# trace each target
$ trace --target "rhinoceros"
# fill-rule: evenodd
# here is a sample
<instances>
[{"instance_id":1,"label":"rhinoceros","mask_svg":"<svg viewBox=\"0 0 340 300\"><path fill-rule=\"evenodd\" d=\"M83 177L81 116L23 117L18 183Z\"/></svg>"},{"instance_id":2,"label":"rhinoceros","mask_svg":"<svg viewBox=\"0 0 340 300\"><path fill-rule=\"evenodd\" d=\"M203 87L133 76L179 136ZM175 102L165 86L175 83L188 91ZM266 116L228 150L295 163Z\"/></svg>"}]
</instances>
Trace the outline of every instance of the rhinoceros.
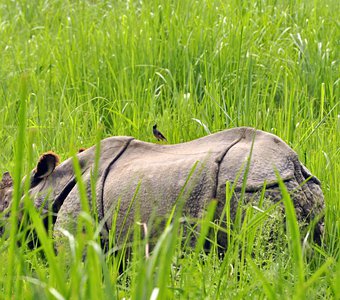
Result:
<instances>
[{"instance_id":1,"label":"rhinoceros","mask_svg":"<svg viewBox=\"0 0 340 300\"><path fill-rule=\"evenodd\" d=\"M91 182L95 169L96 145L77 154L83 182L86 186L88 199L95 199L96 214L103 225L103 237L107 236L112 226L113 215L116 210L115 230L123 237L128 234L130 226L137 222L148 223L152 217L163 218L168 217L179 197L184 199L182 215L195 219L201 218L210 201L216 200L215 220L220 217L224 209L226 201L226 181L234 186L234 193L231 199L230 212L234 218L241 194L244 202L256 201L261 193L265 192L265 197L274 203L281 199L281 191L279 187L277 173L281 177L293 201L298 219L301 223L310 223L324 209L324 199L319 180L300 162L296 153L280 138L270 133L245 127L241 127L222 131L188 142L170 145L148 143L124 136L110 137L100 141L100 155L95 186L95 198L91 192ZM71 157L58 165L58 157L51 152L42 156L31 174L29 193L36 207L44 214L49 208L54 213L53 224L55 232L75 223L82 209L79 190ZM0 211L6 210L11 198L12 180L8 172L3 177L0 187ZM221 234L218 241L221 247L227 247L226 237ZM322 230L316 230L318 237Z\"/></svg>"}]
</instances>

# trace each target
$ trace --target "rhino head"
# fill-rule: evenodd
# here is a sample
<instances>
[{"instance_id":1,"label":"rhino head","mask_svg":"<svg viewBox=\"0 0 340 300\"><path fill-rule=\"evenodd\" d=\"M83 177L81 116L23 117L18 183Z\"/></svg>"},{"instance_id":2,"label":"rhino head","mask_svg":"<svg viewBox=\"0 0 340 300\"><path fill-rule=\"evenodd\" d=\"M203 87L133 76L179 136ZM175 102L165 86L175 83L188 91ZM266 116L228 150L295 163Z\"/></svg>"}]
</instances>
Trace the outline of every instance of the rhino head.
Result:
<instances>
[{"instance_id":1,"label":"rhino head","mask_svg":"<svg viewBox=\"0 0 340 300\"><path fill-rule=\"evenodd\" d=\"M30 189L32 189L47 178L51 174L55 168L59 163L59 156L53 152L49 151L41 155L36 167L31 173L30 178ZM12 201L13 185L13 180L9 172L5 172L0 183L0 213L5 214L5 218L9 216L9 209ZM0 235L2 235L4 230L3 226L0 225Z\"/></svg>"},{"instance_id":2,"label":"rhino head","mask_svg":"<svg viewBox=\"0 0 340 300\"><path fill-rule=\"evenodd\" d=\"M165 217L170 214L179 197L186 198L182 213L195 219L201 218L208 203L213 199L217 201L216 220L223 214L226 198L226 182L233 184L235 188L230 204L231 216L234 217L240 198L245 202L257 201L265 185L265 196L273 202L280 201L281 193L277 178L278 172L292 198L298 219L302 223L309 223L323 210L324 200L319 180L300 162L297 155L288 145L275 135L251 128L242 127L222 131L190 142L172 145L162 145L143 142L130 137L113 137L102 140L100 144L100 157L98 165L95 165L96 147L94 146L77 154L83 182L85 186L90 207L94 207L99 220L103 223L103 237L109 233L113 225L113 211L117 212L114 231L118 243L129 233L129 227L135 222L148 223L155 217ZM42 155L31 175L29 193L36 207L44 215L52 212L55 237L60 228L74 228L82 208L78 186L71 158L58 165L59 158L50 152ZM9 174L5 172L0 187L0 212L7 209L11 200L12 180ZM218 240L222 246L226 247L226 237L222 233ZM244 168L250 158L249 168L246 177ZM97 176L93 190L93 176L95 172ZM317 229L317 240L322 232ZM137 214L140 220L135 220Z\"/></svg>"}]
</instances>

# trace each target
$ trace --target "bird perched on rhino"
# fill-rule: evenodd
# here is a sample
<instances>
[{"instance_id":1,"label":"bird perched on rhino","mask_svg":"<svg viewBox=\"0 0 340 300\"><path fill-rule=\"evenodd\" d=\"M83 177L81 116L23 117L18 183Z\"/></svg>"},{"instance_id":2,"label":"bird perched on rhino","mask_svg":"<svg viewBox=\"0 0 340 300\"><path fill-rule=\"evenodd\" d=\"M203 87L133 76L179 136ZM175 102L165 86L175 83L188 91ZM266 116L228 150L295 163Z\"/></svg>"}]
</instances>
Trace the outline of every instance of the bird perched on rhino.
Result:
<instances>
[{"instance_id":1,"label":"bird perched on rhino","mask_svg":"<svg viewBox=\"0 0 340 300\"><path fill-rule=\"evenodd\" d=\"M161 141L166 141L167 143L167 140L162 133L158 130L157 129L157 124L156 124L154 125L153 126L153 133L155 137L156 137L158 141L163 140Z\"/></svg>"}]
</instances>

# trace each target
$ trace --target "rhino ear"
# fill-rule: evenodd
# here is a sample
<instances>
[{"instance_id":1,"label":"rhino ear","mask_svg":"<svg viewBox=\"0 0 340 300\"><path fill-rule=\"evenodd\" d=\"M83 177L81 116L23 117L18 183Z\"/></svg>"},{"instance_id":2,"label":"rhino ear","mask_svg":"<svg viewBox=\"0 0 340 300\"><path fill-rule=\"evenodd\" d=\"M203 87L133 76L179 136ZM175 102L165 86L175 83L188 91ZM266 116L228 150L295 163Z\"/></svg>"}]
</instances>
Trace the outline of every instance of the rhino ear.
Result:
<instances>
[{"instance_id":1,"label":"rhino ear","mask_svg":"<svg viewBox=\"0 0 340 300\"><path fill-rule=\"evenodd\" d=\"M4 188L5 187L9 187L13 185L13 181L11 176L9 172L4 172L6 173L3 173L2 181L0 183L0 187Z\"/></svg>"},{"instance_id":2,"label":"rhino ear","mask_svg":"<svg viewBox=\"0 0 340 300\"><path fill-rule=\"evenodd\" d=\"M85 151L87 149L83 147L82 147L78 149L78 154Z\"/></svg>"},{"instance_id":3,"label":"rhino ear","mask_svg":"<svg viewBox=\"0 0 340 300\"><path fill-rule=\"evenodd\" d=\"M36 167L34 174L34 178L38 178L40 179L48 177L54 170L59 163L59 156L53 152L49 151L41 155L41 156Z\"/></svg>"}]
</instances>

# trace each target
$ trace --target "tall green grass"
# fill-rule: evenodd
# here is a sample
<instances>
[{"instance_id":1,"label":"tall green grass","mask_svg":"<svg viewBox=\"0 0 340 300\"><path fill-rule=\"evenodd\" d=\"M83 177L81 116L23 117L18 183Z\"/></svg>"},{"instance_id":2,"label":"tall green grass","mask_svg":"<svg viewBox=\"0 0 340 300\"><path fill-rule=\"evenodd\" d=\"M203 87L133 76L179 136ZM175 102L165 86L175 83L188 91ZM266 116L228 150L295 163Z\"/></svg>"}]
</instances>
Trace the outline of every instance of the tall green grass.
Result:
<instances>
[{"instance_id":1,"label":"tall green grass","mask_svg":"<svg viewBox=\"0 0 340 300\"><path fill-rule=\"evenodd\" d=\"M82 231L66 236L71 250L57 257L52 250L51 235L43 230L42 223L28 202L26 209L33 222L26 230L34 228L41 240L41 247L30 251L25 244L18 248L16 242L23 238L12 226L9 240L0 239L0 298L50 299L127 298L193 298L340 298L340 244L340 190L338 175L340 171L339 22L339 6L336 0L294 1L204 1L74 1L52 0L15 1L3 0L0 5L0 113L1 171L10 170L15 179L15 202L17 206L21 193L20 178L34 167L40 153L50 150L58 152L63 159L71 156L79 147L97 144L99 131L104 137L114 135L130 135L142 140L155 142L150 128L156 122L171 144L186 141L223 129L239 126L251 126L277 134L296 150L302 162L321 180L326 202L325 215L325 238L322 246L299 244L293 212L287 213L287 231L282 230L283 225L274 208L263 208L265 214L250 207L243 208L245 217L237 232L229 228L227 234L230 246L222 258L199 251L191 251L183 247L176 223L166 227L149 259L145 259L145 241L139 239L140 225L134 227L136 242L129 260L124 248L115 256L105 256L99 246L96 234L90 231L84 238ZM81 220L86 227L97 222L85 213ZM270 238L268 225L281 233L276 241ZM202 233L206 233L210 218L208 213L201 226ZM289 197L284 196L284 204L289 208ZM123 272L118 271L121 260L125 266Z\"/></svg>"}]
</instances>

